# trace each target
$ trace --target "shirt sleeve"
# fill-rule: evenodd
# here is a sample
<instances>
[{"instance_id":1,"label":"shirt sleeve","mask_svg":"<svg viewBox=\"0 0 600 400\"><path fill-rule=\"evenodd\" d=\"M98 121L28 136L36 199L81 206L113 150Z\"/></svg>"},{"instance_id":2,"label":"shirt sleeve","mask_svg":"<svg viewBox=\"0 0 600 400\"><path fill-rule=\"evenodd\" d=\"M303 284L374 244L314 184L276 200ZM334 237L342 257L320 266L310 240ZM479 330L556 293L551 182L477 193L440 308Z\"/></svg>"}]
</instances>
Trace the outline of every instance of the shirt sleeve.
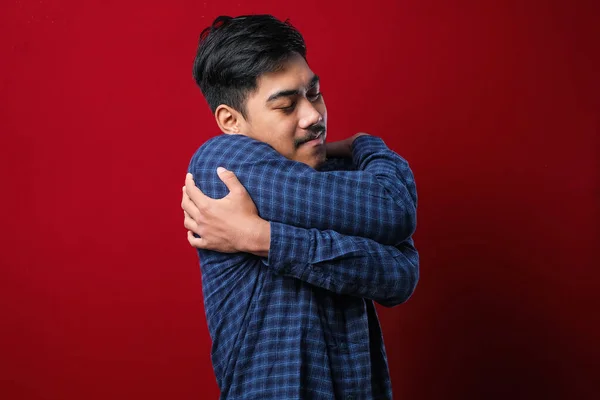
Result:
<instances>
[{"instance_id":1,"label":"shirt sleeve","mask_svg":"<svg viewBox=\"0 0 600 400\"><path fill-rule=\"evenodd\" d=\"M337 293L367 298L389 307L403 303L411 296L417 284L419 276L419 257L411 238L397 246L383 245L367 238L346 236L330 230L323 231L300 228L271 221L271 244L268 259L263 262L276 273L296 278L311 284Z\"/></svg>"},{"instance_id":2,"label":"shirt sleeve","mask_svg":"<svg viewBox=\"0 0 600 400\"><path fill-rule=\"evenodd\" d=\"M415 230L417 196L412 172L404 159L388 148L381 139L373 136L360 136L353 142L352 162L357 171L318 171L302 163L285 158L268 145L241 135L221 135L208 142L197 151L191 161L189 170L194 176L195 182L204 193L214 198L224 197L228 192L226 186L217 178L216 167L221 166L233 171L249 193L263 219L307 229L330 230L346 235L368 238L383 244L396 245L406 241Z\"/></svg>"}]
</instances>

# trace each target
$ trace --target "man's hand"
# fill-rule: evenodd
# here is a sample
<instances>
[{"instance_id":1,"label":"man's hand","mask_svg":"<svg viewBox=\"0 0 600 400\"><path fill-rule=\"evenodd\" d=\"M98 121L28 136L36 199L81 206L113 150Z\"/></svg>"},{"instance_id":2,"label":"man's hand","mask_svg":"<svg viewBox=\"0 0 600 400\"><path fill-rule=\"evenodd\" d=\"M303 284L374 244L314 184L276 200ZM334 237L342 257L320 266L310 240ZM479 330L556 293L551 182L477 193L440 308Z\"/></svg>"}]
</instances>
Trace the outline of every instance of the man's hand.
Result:
<instances>
[{"instance_id":1,"label":"man's hand","mask_svg":"<svg viewBox=\"0 0 600 400\"><path fill-rule=\"evenodd\" d=\"M356 134L349 138L342 140L325 144L326 148L326 153L327 157L337 157L341 158L346 157L352 157L352 145L355 139L360 136L367 135L369 134L361 132Z\"/></svg>"},{"instance_id":2,"label":"man's hand","mask_svg":"<svg viewBox=\"0 0 600 400\"><path fill-rule=\"evenodd\" d=\"M188 240L193 247L227 253L240 252L246 252L267 257L270 244L270 224L259 216L255 205L245 188L233 173L222 168L217 168L217 174L231 192L222 199L213 199L203 194L195 185L192 174L187 173L181 205L184 212L184 225L188 230ZM198 234L200 238L194 237L193 233Z\"/></svg>"}]
</instances>

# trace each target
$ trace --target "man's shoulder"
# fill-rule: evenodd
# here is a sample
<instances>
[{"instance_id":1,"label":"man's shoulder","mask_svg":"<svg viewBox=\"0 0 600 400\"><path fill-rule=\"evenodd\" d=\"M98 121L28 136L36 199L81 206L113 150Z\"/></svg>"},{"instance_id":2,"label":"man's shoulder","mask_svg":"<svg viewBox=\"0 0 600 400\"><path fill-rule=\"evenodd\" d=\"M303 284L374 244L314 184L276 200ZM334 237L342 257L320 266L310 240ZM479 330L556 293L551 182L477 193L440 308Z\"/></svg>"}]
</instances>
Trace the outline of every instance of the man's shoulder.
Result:
<instances>
[{"instance_id":1,"label":"man's shoulder","mask_svg":"<svg viewBox=\"0 0 600 400\"><path fill-rule=\"evenodd\" d=\"M197 149L196 153L204 153L204 154L213 152L225 155L234 152L240 148L245 148L253 145L256 141L244 135L237 135L221 133L209 139L205 142Z\"/></svg>"},{"instance_id":2,"label":"man's shoulder","mask_svg":"<svg viewBox=\"0 0 600 400\"><path fill-rule=\"evenodd\" d=\"M217 164L224 166L233 162L239 163L259 160L268 157L278 156L278 154L272 147L267 144L243 135L225 134L220 134L204 142L196 151L191 159L190 166L200 167L204 166L211 167Z\"/></svg>"}]
</instances>

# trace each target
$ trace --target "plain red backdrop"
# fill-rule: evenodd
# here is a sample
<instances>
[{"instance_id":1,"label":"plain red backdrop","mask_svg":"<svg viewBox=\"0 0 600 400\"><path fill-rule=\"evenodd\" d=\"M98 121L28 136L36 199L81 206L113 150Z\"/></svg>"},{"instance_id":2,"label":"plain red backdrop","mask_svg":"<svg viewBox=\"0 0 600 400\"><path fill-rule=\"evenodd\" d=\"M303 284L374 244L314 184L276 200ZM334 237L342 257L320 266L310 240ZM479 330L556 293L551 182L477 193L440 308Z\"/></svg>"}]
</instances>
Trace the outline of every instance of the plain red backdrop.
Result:
<instances>
[{"instance_id":1,"label":"plain red backdrop","mask_svg":"<svg viewBox=\"0 0 600 400\"><path fill-rule=\"evenodd\" d=\"M190 156L203 141L219 132L190 74L199 32L219 14L271 13L294 23L306 37L310 65L321 77L329 112L330 139L341 139L362 130L379 136L412 163L420 194L417 245L421 253L421 281L411 301L397 308L380 310L396 397L404 399L590 399L598 388L598 322L599 161L598 2L392 0L334 4L326 1L125 1L24 0L2 2L0 19L1 85L0 122L1 241L0 264L0 399L215 399L218 392L209 358L210 342L202 308L201 278L195 252L186 244L179 193Z\"/></svg>"}]
</instances>

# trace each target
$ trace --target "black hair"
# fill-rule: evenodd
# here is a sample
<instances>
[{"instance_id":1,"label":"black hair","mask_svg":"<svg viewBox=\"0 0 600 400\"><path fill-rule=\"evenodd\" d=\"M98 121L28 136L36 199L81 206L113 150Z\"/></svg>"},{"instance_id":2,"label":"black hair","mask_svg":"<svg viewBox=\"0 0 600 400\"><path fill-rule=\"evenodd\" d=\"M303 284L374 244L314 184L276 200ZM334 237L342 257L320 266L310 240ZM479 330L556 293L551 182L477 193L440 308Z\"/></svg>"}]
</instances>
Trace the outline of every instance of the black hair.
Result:
<instances>
[{"instance_id":1,"label":"black hair","mask_svg":"<svg viewBox=\"0 0 600 400\"><path fill-rule=\"evenodd\" d=\"M220 16L200 34L199 43L193 67L193 75L213 113L219 105L224 104L233 108L246 117L246 97L257 88L257 78L263 74L277 71L295 52L306 59L306 48L303 36L287 21L281 21L270 15L249 15L237 17Z\"/></svg>"}]
</instances>

